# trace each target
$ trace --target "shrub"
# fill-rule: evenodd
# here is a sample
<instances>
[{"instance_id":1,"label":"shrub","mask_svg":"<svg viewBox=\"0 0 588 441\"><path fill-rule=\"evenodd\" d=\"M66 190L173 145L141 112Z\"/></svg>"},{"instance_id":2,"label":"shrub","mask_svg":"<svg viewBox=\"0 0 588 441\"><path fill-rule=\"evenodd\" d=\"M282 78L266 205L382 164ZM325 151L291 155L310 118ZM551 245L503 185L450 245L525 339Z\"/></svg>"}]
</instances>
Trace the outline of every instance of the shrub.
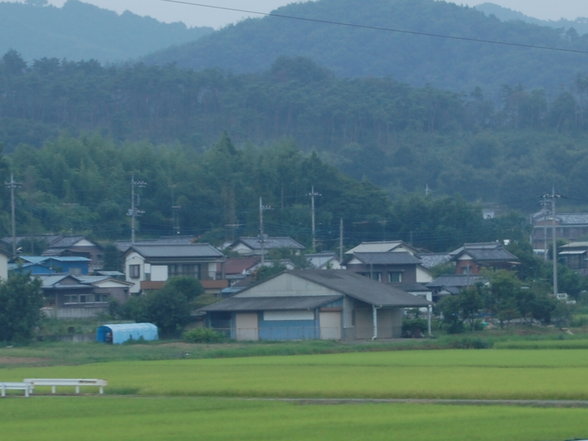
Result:
<instances>
[{"instance_id":1,"label":"shrub","mask_svg":"<svg viewBox=\"0 0 588 441\"><path fill-rule=\"evenodd\" d=\"M225 339L224 335L212 329L206 328L194 328L183 333L183 339L188 342L193 343L216 343L224 341Z\"/></svg>"},{"instance_id":2,"label":"shrub","mask_svg":"<svg viewBox=\"0 0 588 441\"><path fill-rule=\"evenodd\" d=\"M420 338L424 336L427 332L428 327L427 325L427 321L423 319L416 318L414 319L404 319L402 326L402 336L406 338Z\"/></svg>"},{"instance_id":3,"label":"shrub","mask_svg":"<svg viewBox=\"0 0 588 441\"><path fill-rule=\"evenodd\" d=\"M461 338L451 342L451 346L458 349L487 349L493 347L493 342L484 339L476 338L472 338L464 337L466 338Z\"/></svg>"}]
</instances>

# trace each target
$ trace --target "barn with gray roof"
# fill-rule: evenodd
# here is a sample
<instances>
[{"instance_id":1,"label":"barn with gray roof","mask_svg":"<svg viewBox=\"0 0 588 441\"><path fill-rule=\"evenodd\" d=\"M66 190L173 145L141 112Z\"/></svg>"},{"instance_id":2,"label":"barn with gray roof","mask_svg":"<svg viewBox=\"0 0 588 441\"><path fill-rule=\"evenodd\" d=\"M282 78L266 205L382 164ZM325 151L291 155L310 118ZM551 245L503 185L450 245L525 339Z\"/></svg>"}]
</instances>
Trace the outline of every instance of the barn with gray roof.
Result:
<instances>
[{"instance_id":1,"label":"barn with gray roof","mask_svg":"<svg viewBox=\"0 0 588 441\"><path fill-rule=\"evenodd\" d=\"M402 321L404 308L428 307L429 303L425 300L389 285L380 283L345 270L297 270L287 271L244 290L232 297L200 309L200 312L206 313L209 327L225 332L232 338L238 340L254 340L355 339L395 338L401 336Z\"/></svg>"}]
</instances>

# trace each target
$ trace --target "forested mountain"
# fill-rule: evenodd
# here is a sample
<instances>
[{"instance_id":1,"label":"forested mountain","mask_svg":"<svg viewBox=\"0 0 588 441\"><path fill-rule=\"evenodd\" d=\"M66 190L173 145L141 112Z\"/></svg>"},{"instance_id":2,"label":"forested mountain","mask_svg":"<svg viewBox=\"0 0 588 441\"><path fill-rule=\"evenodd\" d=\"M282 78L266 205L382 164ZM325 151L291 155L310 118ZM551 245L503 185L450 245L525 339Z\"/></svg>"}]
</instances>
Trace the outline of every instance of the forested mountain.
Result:
<instances>
[{"instance_id":1,"label":"forested mountain","mask_svg":"<svg viewBox=\"0 0 588 441\"><path fill-rule=\"evenodd\" d=\"M424 85L468 92L480 85L495 92L504 85L558 90L563 85L568 84L580 73L586 70L588 57L583 54L544 50L434 37L432 34L562 48L588 51L588 36L580 36L556 29L519 22L504 22L475 9L433 0L321 0L304 3L294 3L276 10L273 16L247 20L225 28L197 41L156 53L144 59L149 63L159 64L176 63L180 66L196 69L219 68L237 73L260 72L268 69L279 56L305 56L343 77L391 77L399 81L420 86ZM347 26L336 23L346 23L360 26Z\"/></svg>"},{"instance_id":2,"label":"forested mountain","mask_svg":"<svg viewBox=\"0 0 588 441\"><path fill-rule=\"evenodd\" d=\"M97 60L103 62L117 62L135 59L154 51L174 45L196 40L204 35L214 32L212 28L188 28L182 23L165 24L150 18L144 18L125 11L122 15L75 0L69 0L60 8L45 5L44 0L26 3L0 2L0 54L10 50L15 50L28 60L47 58L62 58L70 60Z\"/></svg>"},{"instance_id":3,"label":"forested mountain","mask_svg":"<svg viewBox=\"0 0 588 441\"><path fill-rule=\"evenodd\" d=\"M146 182L145 188L136 188L137 206L144 214L139 217L138 238L177 234L190 235L218 245L241 235L257 235L259 231L259 197L263 198L264 206L272 206L264 213L264 232L274 236L291 236L310 247L311 241L311 218L309 192L313 187L320 195L316 201L316 237L321 249L335 249L339 244L340 220L344 221L346 247L367 240L405 239L418 246L436 250L449 250L465 242L506 238L524 240L524 219L514 216L489 221L483 220L479 209L459 198L413 196L397 197L393 200L373 185L348 178L313 154L303 154L288 142L276 143L266 148L248 147L237 149L225 134L204 154L178 146L158 146L148 143L115 143L96 134L74 138L64 136L47 143L41 150L23 146L0 161L0 179L9 180L11 171L20 185L16 191L16 207L18 234L56 232L85 234L96 239L127 239L130 233L128 211L130 205L131 179ZM1 192L0 197L0 234L7 235L10 230L10 192Z\"/></svg>"},{"instance_id":4,"label":"forested mountain","mask_svg":"<svg viewBox=\"0 0 588 441\"><path fill-rule=\"evenodd\" d=\"M503 21L521 21L541 26L546 26L559 29L563 29L567 33L569 30L571 36L575 34L584 34L588 33L588 18L583 17L572 20L565 19L553 20L543 20L527 16L520 12L491 3L485 3L475 6L475 9L479 10L488 15L493 15Z\"/></svg>"},{"instance_id":5,"label":"forested mountain","mask_svg":"<svg viewBox=\"0 0 588 441\"><path fill-rule=\"evenodd\" d=\"M95 62L70 62L44 58L28 65L14 51L3 55L0 66L0 141L8 153L21 144L39 147L64 132L76 137L89 132L99 133L118 142L146 140L156 144L177 145L196 151L205 151L225 131L239 148L248 144L264 146L288 139L304 151L318 153L323 160L355 178L370 181L392 194L424 191L425 186L440 195L460 194L470 201L498 202L510 207L531 211L537 208L537 197L557 185L558 190L584 203L585 171L588 167L588 77L582 77L551 99L541 90L512 87L503 87L500 104L493 104L480 89L468 96L427 87L417 88L389 79L341 79L306 59L280 58L268 71L258 75L234 75L211 71L196 72L171 66L151 67L142 64L104 67Z\"/></svg>"}]
</instances>

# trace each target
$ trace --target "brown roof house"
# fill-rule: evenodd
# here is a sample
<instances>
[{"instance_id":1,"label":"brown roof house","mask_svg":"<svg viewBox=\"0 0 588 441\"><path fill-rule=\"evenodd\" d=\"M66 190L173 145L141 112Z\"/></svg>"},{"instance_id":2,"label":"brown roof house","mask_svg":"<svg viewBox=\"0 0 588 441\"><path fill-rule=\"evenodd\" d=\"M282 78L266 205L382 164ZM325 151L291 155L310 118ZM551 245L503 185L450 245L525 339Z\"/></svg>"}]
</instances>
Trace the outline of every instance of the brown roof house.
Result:
<instances>
[{"instance_id":1,"label":"brown roof house","mask_svg":"<svg viewBox=\"0 0 588 441\"><path fill-rule=\"evenodd\" d=\"M430 303L420 297L414 296L392 286L380 283L346 270L294 270L284 272L243 290L231 297L200 309L199 312L206 312L208 327L224 332L235 340L292 340L315 339L368 339L400 337L404 308L427 307Z\"/></svg>"}]
</instances>

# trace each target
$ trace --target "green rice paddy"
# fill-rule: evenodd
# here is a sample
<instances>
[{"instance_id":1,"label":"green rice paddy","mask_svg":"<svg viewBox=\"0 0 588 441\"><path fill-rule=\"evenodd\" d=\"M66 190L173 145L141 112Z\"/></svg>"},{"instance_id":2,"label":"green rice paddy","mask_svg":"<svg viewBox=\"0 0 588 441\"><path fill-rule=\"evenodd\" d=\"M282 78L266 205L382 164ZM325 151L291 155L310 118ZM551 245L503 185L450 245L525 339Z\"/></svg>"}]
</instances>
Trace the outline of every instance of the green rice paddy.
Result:
<instances>
[{"instance_id":1,"label":"green rice paddy","mask_svg":"<svg viewBox=\"0 0 588 441\"><path fill-rule=\"evenodd\" d=\"M4 438L13 441L61 440L84 441L114 439L118 441L201 440L354 440L549 441L588 437L588 407L568 408L553 404L552 400L571 400L588 401L588 353L581 349L546 349L534 350L495 349L491 350L426 350L185 360L123 361L64 366L0 368L0 381L19 381L26 377L71 377L106 378L109 382L105 396L97 396L95 390L87 389L83 396L51 396L48 390L40 390L33 397L25 398L15 392L0 401L0 417ZM385 398L420 399L549 400L532 406L478 405L395 403L375 403L369 400ZM336 404L314 403L313 398L361 399L352 403L341 401ZM304 398L308 401L284 401L285 398Z\"/></svg>"},{"instance_id":2,"label":"green rice paddy","mask_svg":"<svg viewBox=\"0 0 588 441\"><path fill-rule=\"evenodd\" d=\"M4 439L15 441L102 441L110 438L119 441L191 441L196 440L219 441L323 441L327 440L412 441L448 440L455 441L537 441L562 440L584 435L588 429L588 409L534 408L525 407L394 404L375 404L305 405L281 402L211 398L103 397L44 397L26 399L6 399L0 401L0 417Z\"/></svg>"}]
</instances>

